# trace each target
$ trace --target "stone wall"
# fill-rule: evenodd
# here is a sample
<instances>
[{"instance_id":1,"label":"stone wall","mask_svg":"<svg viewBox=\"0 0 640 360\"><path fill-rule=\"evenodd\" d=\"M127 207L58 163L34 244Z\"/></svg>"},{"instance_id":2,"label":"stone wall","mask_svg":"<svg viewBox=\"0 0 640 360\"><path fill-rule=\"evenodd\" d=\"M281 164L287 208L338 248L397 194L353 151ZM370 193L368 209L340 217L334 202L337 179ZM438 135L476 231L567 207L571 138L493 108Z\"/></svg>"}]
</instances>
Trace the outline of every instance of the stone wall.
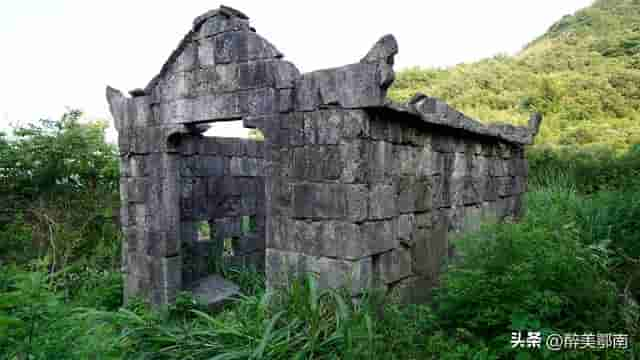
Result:
<instances>
[{"instance_id":1,"label":"stone wall","mask_svg":"<svg viewBox=\"0 0 640 360\"><path fill-rule=\"evenodd\" d=\"M449 252L448 234L473 229L484 219L502 219L507 216L517 217L521 215L527 168L522 147L496 139L426 124L415 116L390 109L350 110L336 108L296 113L286 123L290 141L281 147L282 169L274 180L274 215L272 219L272 233L267 246L267 279L271 287L285 285L295 276L310 272L318 274L320 287L349 286L355 296L370 287L391 289L417 283L419 289L435 282Z\"/></svg>"},{"instance_id":2,"label":"stone wall","mask_svg":"<svg viewBox=\"0 0 640 360\"><path fill-rule=\"evenodd\" d=\"M301 74L272 44L258 35L242 12L223 6L195 18L193 26L147 87L130 91L131 98L108 86L107 97L118 134L121 169L121 219L124 233L123 268L126 277L125 297L140 296L157 305L172 302L176 294L211 273L210 263L218 261L265 268L269 288L285 285L293 278L308 272L316 273L322 287L348 286L355 296L370 287L396 291L411 299L419 299L435 282L450 252L451 235L476 227L483 218L522 217L527 166L523 147L533 142L542 118L533 116L528 127L504 124L486 125L467 117L439 100L420 94L402 105L388 101L385 93L394 80L393 61L399 47L391 34L380 38L360 61L340 67ZM207 122L241 120L245 127L261 129L265 142L203 137ZM206 239L197 234L202 222L207 222L213 235Z\"/></svg>"},{"instance_id":3,"label":"stone wall","mask_svg":"<svg viewBox=\"0 0 640 360\"><path fill-rule=\"evenodd\" d=\"M226 266L230 265L252 267L259 270L264 269L265 227L265 200L263 168L264 146L262 142L247 139L217 138L197 136L185 136L181 143L180 173L181 181L181 233L183 259L182 280L186 287L213 272L212 265ZM200 236L198 227L201 222L208 223L210 233L206 239Z\"/></svg>"}]
</instances>

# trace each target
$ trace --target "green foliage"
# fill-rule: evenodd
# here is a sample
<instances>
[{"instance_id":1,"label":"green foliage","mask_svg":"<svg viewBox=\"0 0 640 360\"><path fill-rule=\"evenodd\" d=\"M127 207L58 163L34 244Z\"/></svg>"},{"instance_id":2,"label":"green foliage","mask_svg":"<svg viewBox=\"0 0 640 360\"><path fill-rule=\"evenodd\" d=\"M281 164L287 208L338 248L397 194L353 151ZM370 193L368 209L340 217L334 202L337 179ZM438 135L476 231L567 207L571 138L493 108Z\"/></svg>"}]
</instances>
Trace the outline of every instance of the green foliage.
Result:
<instances>
[{"instance_id":1,"label":"green foliage","mask_svg":"<svg viewBox=\"0 0 640 360\"><path fill-rule=\"evenodd\" d=\"M606 146L584 147L564 147L560 148L544 147L535 147L526 152L530 169L529 183L535 187L547 187L558 183L559 179L564 179L563 186L573 186L580 194L590 194L600 191L617 191L636 188L640 187L640 144L621 154Z\"/></svg>"},{"instance_id":2,"label":"green foliage","mask_svg":"<svg viewBox=\"0 0 640 360\"><path fill-rule=\"evenodd\" d=\"M581 242L582 232L568 208L573 208L577 199L574 193L538 191L528 196L529 212L527 220L518 224L503 224L491 226L457 244L464 258L459 264L454 264L446 274L443 287L437 294L437 314L443 319L443 326L450 329L463 328L479 336L496 350L508 343L509 334L505 330L543 329L547 332L606 332L624 330L618 307L616 286L607 276L609 260L607 253L587 246Z\"/></svg>"},{"instance_id":3,"label":"green foliage","mask_svg":"<svg viewBox=\"0 0 640 360\"><path fill-rule=\"evenodd\" d=\"M0 248L0 260L23 262L46 254L52 273L77 260L94 256L96 261L112 269L118 266L112 253L119 251L118 231L113 221L118 200L118 164L114 146L104 142L105 122L81 123L81 112L73 110L63 116L59 121L43 120L37 123L15 128L11 140L0 137L0 198L0 237L7 240Z\"/></svg>"},{"instance_id":4,"label":"green foliage","mask_svg":"<svg viewBox=\"0 0 640 360\"><path fill-rule=\"evenodd\" d=\"M85 124L80 122L82 113L76 110L71 110L58 121L46 120L13 129L15 140L6 143L0 150L0 177L4 179L1 190L3 194L10 193L32 200L46 195L91 190L101 187L114 190L117 183L118 169L114 147L104 141L104 131L107 125L101 121Z\"/></svg>"},{"instance_id":5,"label":"green foliage","mask_svg":"<svg viewBox=\"0 0 640 360\"><path fill-rule=\"evenodd\" d=\"M551 27L547 33L534 41L514 57L501 55L469 64L463 64L445 69L429 69L413 68L400 71L388 96L396 100L408 100L416 91L444 99L464 112L483 121L525 124L531 112L537 111L546 116L536 143L550 145L607 145L619 150L640 142L640 109L640 27L636 24L640 13L640 2L625 0L597 1L594 5L571 16L567 16Z\"/></svg>"},{"instance_id":6,"label":"green foliage","mask_svg":"<svg viewBox=\"0 0 640 360\"><path fill-rule=\"evenodd\" d=\"M51 283L51 279L42 271L23 272L12 267L0 268L0 287L2 295L0 299L0 357L10 359L36 359L69 358L85 359L100 354L102 359L120 359L116 351L117 327L111 324L99 323L86 318L80 308L73 307L63 301L61 294L54 292ZM99 296L100 292L94 294Z\"/></svg>"}]
</instances>

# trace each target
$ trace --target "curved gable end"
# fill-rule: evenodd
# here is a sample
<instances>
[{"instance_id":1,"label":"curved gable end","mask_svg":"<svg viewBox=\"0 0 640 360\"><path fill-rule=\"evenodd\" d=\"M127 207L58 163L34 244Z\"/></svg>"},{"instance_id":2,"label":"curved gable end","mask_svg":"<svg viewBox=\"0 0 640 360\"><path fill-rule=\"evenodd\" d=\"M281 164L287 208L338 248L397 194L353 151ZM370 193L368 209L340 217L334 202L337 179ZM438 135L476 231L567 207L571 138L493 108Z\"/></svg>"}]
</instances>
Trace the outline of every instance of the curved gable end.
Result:
<instances>
[{"instance_id":1,"label":"curved gable end","mask_svg":"<svg viewBox=\"0 0 640 360\"><path fill-rule=\"evenodd\" d=\"M236 120L251 116L262 116L278 113L280 103L285 107L292 102L292 90L295 78L299 76L297 68L289 62L282 60L283 54L276 47L256 33L250 26L248 17L240 11L223 6L196 18L192 27L165 63L158 75L154 77L144 89L137 89L130 92L132 99L124 98L119 91L109 88L107 94L118 130L137 126L186 124L213 121Z\"/></svg>"},{"instance_id":2,"label":"curved gable end","mask_svg":"<svg viewBox=\"0 0 640 360\"><path fill-rule=\"evenodd\" d=\"M298 75L298 71L293 64L282 60L283 54L250 27L248 18L240 12L226 7L222 7L196 18L193 29L188 33L163 67L159 75L151 81L145 89L145 94L150 97L151 104L159 107L157 114L159 123L185 123L218 120L238 119L248 115L263 115L275 113L278 109L273 106L281 94L280 89L289 89L293 87L292 80ZM290 96L290 92L284 91L284 96Z\"/></svg>"}]
</instances>

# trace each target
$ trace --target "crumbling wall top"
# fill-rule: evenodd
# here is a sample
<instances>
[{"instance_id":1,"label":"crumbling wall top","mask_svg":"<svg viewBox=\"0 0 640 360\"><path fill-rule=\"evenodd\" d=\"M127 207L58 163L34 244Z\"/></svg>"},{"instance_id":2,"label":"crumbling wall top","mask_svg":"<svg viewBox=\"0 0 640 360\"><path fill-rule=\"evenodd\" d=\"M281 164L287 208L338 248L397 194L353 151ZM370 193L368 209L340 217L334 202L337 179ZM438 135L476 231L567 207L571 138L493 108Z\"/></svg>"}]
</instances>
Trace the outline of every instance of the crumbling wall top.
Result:
<instances>
[{"instance_id":1,"label":"crumbling wall top","mask_svg":"<svg viewBox=\"0 0 640 360\"><path fill-rule=\"evenodd\" d=\"M484 124L472 118L453 108L443 101L439 99L425 95L421 93L416 93L412 99L405 103L400 103L389 101L386 103L385 107L399 113L408 114L417 117L425 123L440 126L444 126L483 136L497 138L512 143L520 145L531 145L539 131L542 119L541 114L537 113L532 114L527 127L502 123Z\"/></svg>"}]
</instances>

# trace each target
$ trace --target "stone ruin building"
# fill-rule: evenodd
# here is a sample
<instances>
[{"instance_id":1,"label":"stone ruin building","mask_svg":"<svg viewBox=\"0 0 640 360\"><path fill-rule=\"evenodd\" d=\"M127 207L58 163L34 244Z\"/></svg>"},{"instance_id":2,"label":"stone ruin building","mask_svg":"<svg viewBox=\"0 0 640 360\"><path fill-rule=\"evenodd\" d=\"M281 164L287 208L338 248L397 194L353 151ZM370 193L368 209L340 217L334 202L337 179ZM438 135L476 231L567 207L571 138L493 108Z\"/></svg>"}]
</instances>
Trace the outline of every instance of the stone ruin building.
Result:
<instances>
[{"instance_id":1,"label":"stone ruin building","mask_svg":"<svg viewBox=\"0 0 640 360\"><path fill-rule=\"evenodd\" d=\"M250 266L265 272L269 289L287 284L295 275L314 272L321 287L347 287L355 296L369 288L384 289L416 302L434 285L451 250L451 235L477 227L481 220L522 217L528 172L523 145L531 144L539 129L541 117L533 115L527 128L509 125L483 125L434 98L419 93L404 105L387 100L385 93L394 80L393 61L399 47L392 35L383 36L360 61L340 67L301 74L270 42L258 35L242 12L223 6L197 17L190 30L156 76L144 89L132 90L129 97L108 86L107 97L119 136L121 213L123 228L123 269L125 273L125 299L136 295L158 305L170 303L180 290L190 290L212 302L238 291L236 286L216 275L216 264ZM244 127L261 130L264 141L202 136L209 122L242 120ZM204 226L210 234L199 231Z\"/></svg>"}]
</instances>

